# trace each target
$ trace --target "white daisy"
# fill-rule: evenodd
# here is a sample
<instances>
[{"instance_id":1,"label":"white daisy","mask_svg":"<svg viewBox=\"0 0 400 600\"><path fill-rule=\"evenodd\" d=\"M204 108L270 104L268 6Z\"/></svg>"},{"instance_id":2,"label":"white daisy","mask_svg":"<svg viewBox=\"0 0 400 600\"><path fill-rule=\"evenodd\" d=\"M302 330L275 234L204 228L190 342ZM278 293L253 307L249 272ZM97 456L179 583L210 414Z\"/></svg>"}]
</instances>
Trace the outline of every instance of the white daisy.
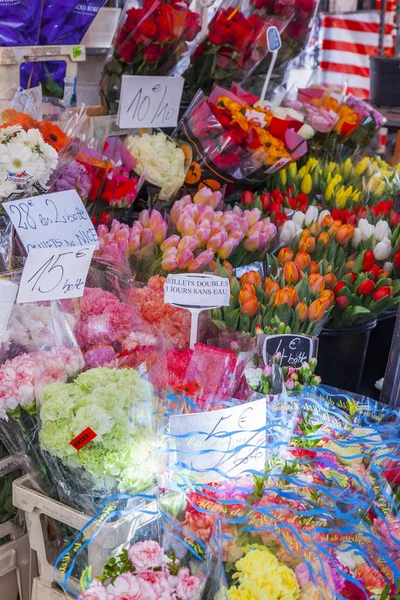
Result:
<instances>
[{"instance_id":1,"label":"white daisy","mask_svg":"<svg viewBox=\"0 0 400 600\"><path fill-rule=\"evenodd\" d=\"M53 170L57 167L58 161L58 155L57 151L49 144L45 143L41 146L41 151L42 153L48 169Z\"/></svg>"},{"instance_id":2,"label":"white daisy","mask_svg":"<svg viewBox=\"0 0 400 600\"><path fill-rule=\"evenodd\" d=\"M8 156L8 160L5 164L5 168L12 173L18 173L25 172L34 176L37 165L32 152L27 146L22 143L12 142L6 145Z\"/></svg>"},{"instance_id":3,"label":"white daisy","mask_svg":"<svg viewBox=\"0 0 400 600\"><path fill-rule=\"evenodd\" d=\"M45 143L42 135L38 129L32 128L33 129L29 129L26 135L24 142L25 144L29 144L29 145L33 151L36 147L37 147L41 148Z\"/></svg>"},{"instance_id":4,"label":"white daisy","mask_svg":"<svg viewBox=\"0 0 400 600\"><path fill-rule=\"evenodd\" d=\"M16 135L22 131L22 127L19 125L13 125L15 126L11 126L1 129L0 132L0 142L2 142L6 141L11 137L15 136Z\"/></svg>"},{"instance_id":5,"label":"white daisy","mask_svg":"<svg viewBox=\"0 0 400 600\"><path fill-rule=\"evenodd\" d=\"M15 186L12 182L8 181L6 181L7 173L2 170L0 170L0 202L1 202L6 199L13 193L16 191Z\"/></svg>"}]
</instances>

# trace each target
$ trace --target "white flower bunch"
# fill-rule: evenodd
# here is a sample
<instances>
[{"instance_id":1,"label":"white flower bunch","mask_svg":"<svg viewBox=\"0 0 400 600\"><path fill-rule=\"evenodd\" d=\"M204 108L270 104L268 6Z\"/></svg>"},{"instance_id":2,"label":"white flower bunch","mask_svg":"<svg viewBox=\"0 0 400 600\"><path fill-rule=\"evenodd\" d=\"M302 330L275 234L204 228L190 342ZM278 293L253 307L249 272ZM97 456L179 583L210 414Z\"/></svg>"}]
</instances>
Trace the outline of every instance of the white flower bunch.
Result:
<instances>
[{"instance_id":1,"label":"white flower bunch","mask_svg":"<svg viewBox=\"0 0 400 600\"><path fill-rule=\"evenodd\" d=\"M387 222L383 220L378 221L376 225L371 224L365 219L360 219L358 225L355 231L352 243L354 248L357 249L359 245L362 241L366 241L372 238L374 246L373 250L376 260L381 261L386 261L391 256L392 248L390 238L392 234L391 229Z\"/></svg>"},{"instance_id":2,"label":"white flower bunch","mask_svg":"<svg viewBox=\"0 0 400 600\"><path fill-rule=\"evenodd\" d=\"M184 182L186 174L185 161L185 156L183 151L163 133L159 133L155 135L145 134L141 136L129 136L126 141L126 146L131 155L137 160L135 170L140 175L144 175L148 182L161 188L161 191L159 196L160 200L168 200L175 195Z\"/></svg>"},{"instance_id":3,"label":"white flower bunch","mask_svg":"<svg viewBox=\"0 0 400 600\"><path fill-rule=\"evenodd\" d=\"M52 146L46 143L42 135L38 129L32 128L27 132L19 125L4 128L0 130L0 201L8 198L11 194L19 192L38 182L45 185L58 163L58 155Z\"/></svg>"}]
</instances>

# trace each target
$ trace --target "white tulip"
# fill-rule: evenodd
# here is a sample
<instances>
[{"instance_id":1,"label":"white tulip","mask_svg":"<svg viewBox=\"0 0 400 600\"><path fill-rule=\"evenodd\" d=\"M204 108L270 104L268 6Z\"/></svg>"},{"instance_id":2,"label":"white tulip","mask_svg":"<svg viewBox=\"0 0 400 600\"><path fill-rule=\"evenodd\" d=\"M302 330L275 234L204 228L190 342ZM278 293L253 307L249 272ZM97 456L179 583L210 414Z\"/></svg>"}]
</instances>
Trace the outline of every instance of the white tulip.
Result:
<instances>
[{"instance_id":1,"label":"white tulip","mask_svg":"<svg viewBox=\"0 0 400 600\"><path fill-rule=\"evenodd\" d=\"M372 237L375 233L375 229L374 225L370 224L366 219L360 219L358 226L361 231L362 236L362 240L365 241Z\"/></svg>"},{"instance_id":2,"label":"white tulip","mask_svg":"<svg viewBox=\"0 0 400 600\"><path fill-rule=\"evenodd\" d=\"M292 221L287 221L283 226L280 235L280 243L287 245L291 243L293 239L298 233L302 231L302 229Z\"/></svg>"},{"instance_id":3,"label":"white tulip","mask_svg":"<svg viewBox=\"0 0 400 600\"><path fill-rule=\"evenodd\" d=\"M352 241L352 245L355 250L356 248L357 250L358 246L362 240L362 234L361 230L357 227L356 229L355 227L354 235Z\"/></svg>"},{"instance_id":4,"label":"white tulip","mask_svg":"<svg viewBox=\"0 0 400 600\"><path fill-rule=\"evenodd\" d=\"M393 270L393 263L389 262L386 262L385 261L383 269L387 271L390 276Z\"/></svg>"},{"instance_id":5,"label":"white tulip","mask_svg":"<svg viewBox=\"0 0 400 600\"><path fill-rule=\"evenodd\" d=\"M305 223L308 228L310 225L318 220L318 216L319 212L317 207L315 206L309 206L305 215Z\"/></svg>"},{"instance_id":6,"label":"white tulip","mask_svg":"<svg viewBox=\"0 0 400 600\"><path fill-rule=\"evenodd\" d=\"M390 257L392 250L391 242L388 238L384 238L383 240L376 245L373 251L376 260L381 261L385 261Z\"/></svg>"},{"instance_id":7,"label":"white tulip","mask_svg":"<svg viewBox=\"0 0 400 600\"><path fill-rule=\"evenodd\" d=\"M260 383L263 372L261 368L257 368L253 366L249 366L251 367L246 367L245 372L245 376L250 387L257 387Z\"/></svg>"},{"instance_id":8,"label":"white tulip","mask_svg":"<svg viewBox=\"0 0 400 600\"><path fill-rule=\"evenodd\" d=\"M293 216L292 218L292 222L296 224L296 226L301 227L303 227L305 219L305 215L304 213L300 211L296 211Z\"/></svg>"},{"instance_id":9,"label":"white tulip","mask_svg":"<svg viewBox=\"0 0 400 600\"><path fill-rule=\"evenodd\" d=\"M391 230L388 224L385 220L381 220L376 224L375 229L375 240L378 242L382 241L385 238L390 238L391 234Z\"/></svg>"},{"instance_id":10,"label":"white tulip","mask_svg":"<svg viewBox=\"0 0 400 600\"><path fill-rule=\"evenodd\" d=\"M319 215L318 219L318 223L321 225L322 222L325 217L330 215L331 214L329 210L322 210Z\"/></svg>"}]
</instances>

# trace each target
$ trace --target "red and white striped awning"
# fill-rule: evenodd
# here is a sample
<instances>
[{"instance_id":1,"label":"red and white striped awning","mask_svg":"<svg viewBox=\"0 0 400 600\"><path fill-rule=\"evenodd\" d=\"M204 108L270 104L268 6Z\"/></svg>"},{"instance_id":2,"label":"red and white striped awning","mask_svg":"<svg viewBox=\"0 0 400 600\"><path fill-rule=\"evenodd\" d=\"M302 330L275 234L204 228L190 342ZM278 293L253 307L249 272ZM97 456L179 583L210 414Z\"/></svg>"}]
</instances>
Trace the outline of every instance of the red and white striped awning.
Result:
<instances>
[{"instance_id":1,"label":"red and white striped awning","mask_svg":"<svg viewBox=\"0 0 400 600\"><path fill-rule=\"evenodd\" d=\"M360 11L356 13L323 15L322 20L322 26L320 32L320 42L321 46L320 67L322 71L322 83L330 85L342 85L347 82L349 92L361 98L369 98L370 86L370 79L369 56L378 55L379 43L380 13L376 11L364 12ZM388 0L388 9L384 43L385 55L390 56L394 55L394 40L395 0Z\"/></svg>"}]
</instances>

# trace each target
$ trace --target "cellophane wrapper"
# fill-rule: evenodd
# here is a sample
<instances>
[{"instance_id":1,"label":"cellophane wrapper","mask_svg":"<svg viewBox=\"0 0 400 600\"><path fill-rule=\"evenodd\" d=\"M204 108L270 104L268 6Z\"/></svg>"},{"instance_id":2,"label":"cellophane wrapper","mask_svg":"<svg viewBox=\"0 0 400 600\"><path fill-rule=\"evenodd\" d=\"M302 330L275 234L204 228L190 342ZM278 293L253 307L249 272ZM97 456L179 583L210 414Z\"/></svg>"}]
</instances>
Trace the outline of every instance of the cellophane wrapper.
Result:
<instances>
[{"instance_id":1,"label":"cellophane wrapper","mask_svg":"<svg viewBox=\"0 0 400 600\"><path fill-rule=\"evenodd\" d=\"M265 398L221 411L194 415L200 419L188 423L171 416L166 433L165 451L167 456L166 503L178 492L185 495L186 507L178 513L185 528L192 530L192 544L211 544L214 568L204 598L240 598L262 589L271 598L279 598L283 590L288 598L298 599L373 598L380 599L385 590L394 593L400 575L398 559L400 542L398 505L399 441L399 413L369 402L363 401L369 409L357 412L357 400L348 396L348 411L340 410L317 393L309 396L288 397L283 395L268 403Z\"/></svg>"},{"instance_id":2,"label":"cellophane wrapper","mask_svg":"<svg viewBox=\"0 0 400 600\"><path fill-rule=\"evenodd\" d=\"M132 596L161 598L183 600L200 600L208 578L209 564L206 546L200 554L187 542L185 528L168 514L164 514L157 500L157 494L137 495L133 496L117 494L105 500L97 514L87 523L83 529L64 541L64 549L55 562L60 577L59 582L68 596L82 600L100 600L107 593L112 598L122 593L127 598Z\"/></svg>"},{"instance_id":3,"label":"cellophane wrapper","mask_svg":"<svg viewBox=\"0 0 400 600\"><path fill-rule=\"evenodd\" d=\"M186 0L179 2L172 0L163 1L159 0L132 0L125 5L113 42L111 53L105 65L100 86L102 102L109 114L116 114L118 107L123 75L152 76L168 76L179 61L189 50L200 31L200 15L190 9Z\"/></svg>"}]
</instances>

